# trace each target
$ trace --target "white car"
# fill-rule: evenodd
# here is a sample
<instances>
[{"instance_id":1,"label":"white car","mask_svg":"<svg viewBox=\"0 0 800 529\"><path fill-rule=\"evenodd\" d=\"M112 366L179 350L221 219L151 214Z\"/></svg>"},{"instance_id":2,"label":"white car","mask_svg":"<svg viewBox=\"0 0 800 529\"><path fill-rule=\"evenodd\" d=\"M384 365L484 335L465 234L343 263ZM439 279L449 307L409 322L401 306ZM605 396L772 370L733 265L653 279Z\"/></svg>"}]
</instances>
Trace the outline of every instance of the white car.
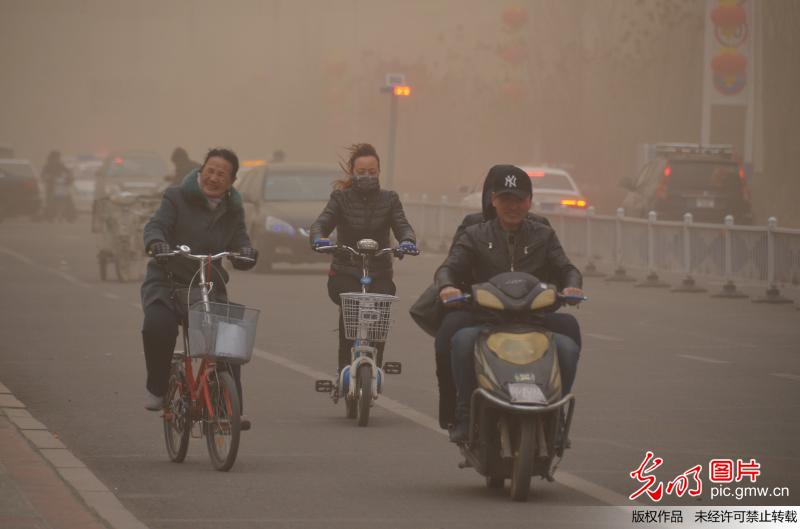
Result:
<instances>
[{"instance_id":1,"label":"white car","mask_svg":"<svg viewBox=\"0 0 800 529\"><path fill-rule=\"evenodd\" d=\"M80 212L91 212L94 199L96 175L102 164L101 160L92 160L88 161L81 161L72 166L74 181L73 195L76 209Z\"/></svg>"},{"instance_id":2,"label":"white car","mask_svg":"<svg viewBox=\"0 0 800 529\"><path fill-rule=\"evenodd\" d=\"M579 190L572 177L567 171L557 168L538 166L520 166L529 176L532 180L533 206L532 211L545 213L557 211L563 206L569 211L584 211L588 206L588 202ZM480 209L481 203L483 183L481 182L470 194L464 197L463 204Z\"/></svg>"}]
</instances>

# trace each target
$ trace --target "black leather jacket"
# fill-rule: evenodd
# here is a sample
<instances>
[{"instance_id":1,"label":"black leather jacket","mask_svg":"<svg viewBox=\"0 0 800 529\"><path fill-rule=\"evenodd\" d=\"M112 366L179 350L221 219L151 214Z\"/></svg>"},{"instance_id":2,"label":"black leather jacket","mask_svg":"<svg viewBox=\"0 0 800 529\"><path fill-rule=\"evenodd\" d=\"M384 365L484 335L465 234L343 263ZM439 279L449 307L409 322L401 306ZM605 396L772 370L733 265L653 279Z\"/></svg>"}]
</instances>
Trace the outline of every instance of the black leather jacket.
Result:
<instances>
[{"instance_id":1,"label":"black leather jacket","mask_svg":"<svg viewBox=\"0 0 800 529\"><path fill-rule=\"evenodd\" d=\"M519 231L513 234L503 231L498 220L489 221L467 227L451 249L449 255L436 272L435 281L438 291L447 286L455 286L484 282L501 272L518 271L530 273L542 281L556 285L559 290L569 287L582 288L582 276L577 268L568 259L553 229L543 223L528 219L524 220Z\"/></svg>"},{"instance_id":2,"label":"black leather jacket","mask_svg":"<svg viewBox=\"0 0 800 529\"><path fill-rule=\"evenodd\" d=\"M398 241L407 241L416 242L415 233L406 218L398 195L395 191L381 190L366 194L359 192L352 188L334 190L325 208L310 228L309 240L312 245L314 240L329 236L333 230L337 229L337 243L347 245L355 248L358 240L368 238L376 240L381 248L390 247L389 232L390 228ZM334 271L352 275L361 277L361 264L349 255L341 254L334 257L332 267ZM392 260L391 255L385 255L371 261L370 272L374 277L392 277Z\"/></svg>"}]
</instances>

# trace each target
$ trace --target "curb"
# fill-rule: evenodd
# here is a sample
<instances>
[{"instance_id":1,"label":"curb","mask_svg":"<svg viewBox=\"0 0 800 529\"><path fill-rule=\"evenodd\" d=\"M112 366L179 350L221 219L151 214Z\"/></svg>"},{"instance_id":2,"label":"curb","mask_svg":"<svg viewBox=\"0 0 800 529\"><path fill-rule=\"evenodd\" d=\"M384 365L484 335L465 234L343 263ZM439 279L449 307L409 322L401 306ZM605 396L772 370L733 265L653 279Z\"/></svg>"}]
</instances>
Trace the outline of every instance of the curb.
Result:
<instances>
[{"instance_id":1,"label":"curb","mask_svg":"<svg viewBox=\"0 0 800 529\"><path fill-rule=\"evenodd\" d=\"M126 509L114 494L76 457L68 450L60 440L49 431L45 425L33 417L22 402L17 399L6 386L0 383L0 413L5 416L44 464L52 468L68 487L84 504L85 510L113 529L149 529Z\"/></svg>"}]
</instances>

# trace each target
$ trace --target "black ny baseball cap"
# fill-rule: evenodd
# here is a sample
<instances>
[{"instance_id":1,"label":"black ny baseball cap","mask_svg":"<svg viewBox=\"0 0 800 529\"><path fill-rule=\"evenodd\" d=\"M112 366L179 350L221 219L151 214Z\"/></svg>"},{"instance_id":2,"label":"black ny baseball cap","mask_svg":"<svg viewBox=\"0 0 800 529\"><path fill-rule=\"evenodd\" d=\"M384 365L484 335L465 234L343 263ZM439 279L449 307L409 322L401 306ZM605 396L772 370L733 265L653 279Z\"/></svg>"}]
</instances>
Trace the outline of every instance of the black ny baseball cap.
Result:
<instances>
[{"instance_id":1,"label":"black ny baseball cap","mask_svg":"<svg viewBox=\"0 0 800 529\"><path fill-rule=\"evenodd\" d=\"M527 173L519 167L512 165L495 165L490 170L488 176L491 181L490 190L494 193L498 195L506 193L510 193L515 195L522 199L526 199L532 197L532 187L531 180Z\"/></svg>"}]
</instances>

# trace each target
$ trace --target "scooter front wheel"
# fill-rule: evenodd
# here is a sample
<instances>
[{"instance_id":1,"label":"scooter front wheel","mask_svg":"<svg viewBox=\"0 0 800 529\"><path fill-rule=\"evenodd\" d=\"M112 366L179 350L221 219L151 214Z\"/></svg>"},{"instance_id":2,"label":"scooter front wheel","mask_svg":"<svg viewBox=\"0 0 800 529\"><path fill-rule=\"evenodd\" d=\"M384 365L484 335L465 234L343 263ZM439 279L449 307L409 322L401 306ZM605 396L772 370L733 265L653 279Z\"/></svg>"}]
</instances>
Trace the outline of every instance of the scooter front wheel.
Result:
<instances>
[{"instance_id":1,"label":"scooter front wheel","mask_svg":"<svg viewBox=\"0 0 800 529\"><path fill-rule=\"evenodd\" d=\"M357 424L361 427L367 426L369 419L369 415L372 399L372 370L370 364L362 364L358 367L356 384L357 410Z\"/></svg>"},{"instance_id":2,"label":"scooter front wheel","mask_svg":"<svg viewBox=\"0 0 800 529\"><path fill-rule=\"evenodd\" d=\"M536 419L529 417L525 417L520 420L518 431L517 439L512 468L510 494L512 501L526 501L529 495L535 448Z\"/></svg>"}]
</instances>

